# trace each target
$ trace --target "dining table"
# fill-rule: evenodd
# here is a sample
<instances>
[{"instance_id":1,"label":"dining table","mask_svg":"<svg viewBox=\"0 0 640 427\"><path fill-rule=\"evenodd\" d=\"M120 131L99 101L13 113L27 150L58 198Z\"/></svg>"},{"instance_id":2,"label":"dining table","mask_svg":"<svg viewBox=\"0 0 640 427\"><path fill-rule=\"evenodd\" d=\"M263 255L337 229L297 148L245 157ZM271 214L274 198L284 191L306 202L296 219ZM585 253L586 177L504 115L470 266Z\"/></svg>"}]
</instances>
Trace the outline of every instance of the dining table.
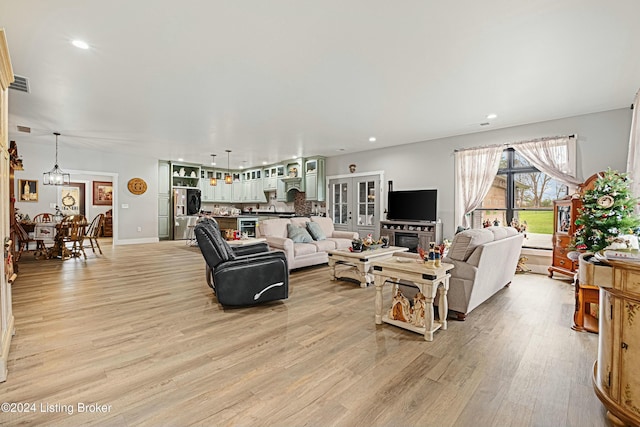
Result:
<instances>
[{"instance_id":1,"label":"dining table","mask_svg":"<svg viewBox=\"0 0 640 427\"><path fill-rule=\"evenodd\" d=\"M42 240L44 249L39 250L35 254L36 259L45 259L58 258L64 260L69 259L74 255L65 244L65 239L69 234L70 223L64 221L60 222L52 222L36 223L34 229L34 238L37 240ZM87 224L84 224L85 229Z\"/></svg>"}]
</instances>

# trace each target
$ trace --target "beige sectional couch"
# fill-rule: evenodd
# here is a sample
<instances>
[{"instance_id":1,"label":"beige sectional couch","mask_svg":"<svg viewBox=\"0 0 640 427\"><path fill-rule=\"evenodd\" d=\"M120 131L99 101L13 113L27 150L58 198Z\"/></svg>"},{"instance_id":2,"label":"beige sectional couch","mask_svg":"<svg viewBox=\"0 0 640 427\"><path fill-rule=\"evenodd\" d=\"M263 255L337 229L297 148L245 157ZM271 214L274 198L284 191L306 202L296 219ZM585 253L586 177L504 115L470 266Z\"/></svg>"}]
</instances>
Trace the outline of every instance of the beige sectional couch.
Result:
<instances>
[{"instance_id":1,"label":"beige sectional couch","mask_svg":"<svg viewBox=\"0 0 640 427\"><path fill-rule=\"evenodd\" d=\"M264 237L271 249L284 251L290 269L294 269L328 262L328 251L335 249L345 249L350 247L353 239L359 237L357 232L336 231L331 219L327 217L313 216L309 217L277 218L260 221L258 225L258 237ZM289 237L287 225L291 224L292 226L306 228L309 221L319 225L325 238L316 240L306 243L296 243Z\"/></svg>"}]
</instances>

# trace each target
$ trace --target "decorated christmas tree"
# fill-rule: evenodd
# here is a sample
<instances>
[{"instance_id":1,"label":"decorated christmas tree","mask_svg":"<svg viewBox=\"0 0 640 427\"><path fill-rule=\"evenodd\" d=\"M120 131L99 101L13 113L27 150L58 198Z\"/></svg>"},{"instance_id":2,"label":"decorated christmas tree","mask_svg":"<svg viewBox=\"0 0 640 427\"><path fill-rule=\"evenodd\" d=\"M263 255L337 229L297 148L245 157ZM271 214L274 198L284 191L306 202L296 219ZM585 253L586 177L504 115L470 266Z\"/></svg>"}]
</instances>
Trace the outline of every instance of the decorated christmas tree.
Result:
<instances>
[{"instance_id":1,"label":"decorated christmas tree","mask_svg":"<svg viewBox=\"0 0 640 427\"><path fill-rule=\"evenodd\" d=\"M597 178L593 189L585 191L582 198L583 205L575 222L578 227L575 237L575 249L596 252L608 247L619 235L637 235L640 224L640 218L633 212L638 201L630 194L630 181L626 173L622 173L609 169Z\"/></svg>"}]
</instances>

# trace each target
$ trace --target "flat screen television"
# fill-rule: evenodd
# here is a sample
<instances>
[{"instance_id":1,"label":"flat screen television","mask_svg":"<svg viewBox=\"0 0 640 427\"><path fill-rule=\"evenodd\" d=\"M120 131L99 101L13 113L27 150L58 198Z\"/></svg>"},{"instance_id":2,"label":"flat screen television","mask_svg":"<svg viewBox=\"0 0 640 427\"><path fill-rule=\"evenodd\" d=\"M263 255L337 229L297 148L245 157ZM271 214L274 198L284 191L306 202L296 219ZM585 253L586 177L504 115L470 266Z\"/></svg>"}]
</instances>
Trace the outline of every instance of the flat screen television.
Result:
<instances>
[{"instance_id":1,"label":"flat screen television","mask_svg":"<svg viewBox=\"0 0 640 427\"><path fill-rule=\"evenodd\" d=\"M426 190L394 191L388 193L388 201L387 220L422 221L437 222L437 189L428 189Z\"/></svg>"}]
</instances>

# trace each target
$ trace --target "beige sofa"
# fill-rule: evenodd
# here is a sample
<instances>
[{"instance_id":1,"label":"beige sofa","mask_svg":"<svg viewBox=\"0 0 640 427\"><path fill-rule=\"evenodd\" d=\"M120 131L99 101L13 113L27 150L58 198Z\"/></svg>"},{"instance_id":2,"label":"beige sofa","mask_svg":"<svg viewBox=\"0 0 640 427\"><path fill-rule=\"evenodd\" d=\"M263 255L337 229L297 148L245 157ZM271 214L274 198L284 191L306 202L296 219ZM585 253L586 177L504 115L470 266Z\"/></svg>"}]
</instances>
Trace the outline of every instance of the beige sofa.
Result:
<instances>
[{"instance_id":1,"label":"beige sofa","mask_svg":"<svg viewBox=\"0 0 640 427\"><path fill-rule=\"evenodd\" d=\"M328 263L328 250L349 248L353 239L358 237L358 232L335 231L333 221L327 217L313 216L309 217L277 218L260 221L258 225L258 236L266 239L271 249L284 251L290 270L313 265ZM314 240L309 243L294 243L288 235L287 225L291 224L298 227L306 228L307 221L317 223L321 228L326 239Z\"/></svg>"},{"instance_id":2,"label":"beige sofa","mask_svg":"<svg viewBox=\"0 0 640 427\"><path fill-rule=\"evenodd\" d=\"M450 286L448 294L448 303L449 309L457 312L458 318L463 320L468 313L506 286L511 283L514 276L524 237L513 227L489 227L482 229L469 229L455 235L444 262L453 264L455 268L451 271Z\"/></svg>"}]
</instances>

